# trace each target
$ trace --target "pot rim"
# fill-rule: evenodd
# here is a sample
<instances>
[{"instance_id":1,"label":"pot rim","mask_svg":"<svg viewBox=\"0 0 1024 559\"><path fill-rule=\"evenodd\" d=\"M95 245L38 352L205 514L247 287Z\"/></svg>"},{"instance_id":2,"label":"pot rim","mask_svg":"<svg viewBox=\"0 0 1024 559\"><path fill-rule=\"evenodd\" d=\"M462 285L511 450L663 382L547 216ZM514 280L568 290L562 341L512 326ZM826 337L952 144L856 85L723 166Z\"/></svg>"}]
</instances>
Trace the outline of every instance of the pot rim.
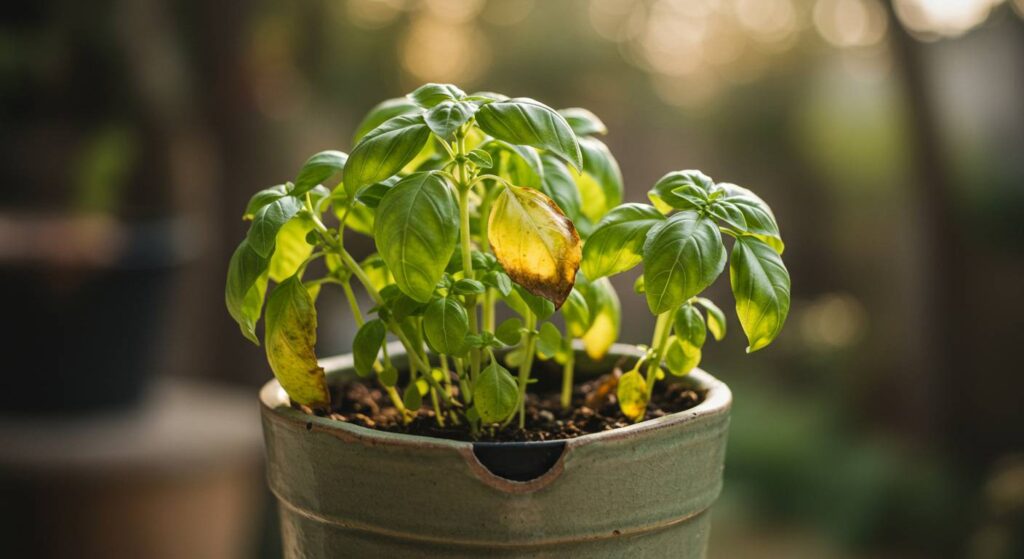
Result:
<instances>
[{"instance_id":1,"label":"pot rim","mask_svg":"<svg viewBox=\"0 0 1024 559\"><path fill-rule=\"evenodd\" d=\"M688 378L699 388L705 391L705 399L696 406L679 412L598 433L592 433L573 438L544 441L510 442L473 442L382 431L324 417L309 415L290 406L289 398L277 380L273 378L263 385L259 393L260 404L263 412L288 421L306 424L306 430L312 430L314 424L319 431L326 431L342 439L378 445L448 448L463 451L472 450L474 445L503 446L546 446L554 444L564 444L566 449L591 444L633 437L639 434L672 427L728 413L732 400L731 392L727 385L700 368L696 368L682 378ZM353 367L352 353L320 359L320 364L328 374ZM637 357L643 354L633 346L615 343L608 354ZM393 354L404 351L399 342L388 343L388 351Z\"/></svg>"}]
</instances>

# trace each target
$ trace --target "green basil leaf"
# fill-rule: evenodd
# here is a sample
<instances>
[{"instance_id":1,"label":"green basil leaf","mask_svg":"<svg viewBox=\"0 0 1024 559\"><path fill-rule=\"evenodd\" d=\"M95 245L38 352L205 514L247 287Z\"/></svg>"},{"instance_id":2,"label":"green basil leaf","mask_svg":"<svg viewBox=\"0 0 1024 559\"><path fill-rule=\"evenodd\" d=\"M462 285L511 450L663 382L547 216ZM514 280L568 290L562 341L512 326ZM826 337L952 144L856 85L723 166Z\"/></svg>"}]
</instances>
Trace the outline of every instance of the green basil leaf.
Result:
<instances>
[{"instance_id":1,"label":"green basil leaf","mask_svg":"<svg viewBox=\"0 0 1024 559\"><path fill-rule=\"evenodd\" d=\"M269 277L274 281L280 283L295 274L300 266L312 253L314 247L306 242L306 235L313 230L312 219L296 217L286 223L277 233L276 246L270 260L269 271Z\"/></svg>"},{"instance_id":2,"label":"green basil leaf","mask_svg":"<svg viewBox=\"0 0 1024 559\"><path fill-rule=\"evenodd\" d=\"M393 279L383 259L377 254L372 254L359 263L371 285L379 292L383 290L388 284L393 284Z\"/></svg>"},{"instance_id":3,"label":"green basil leaf","mask_svg":"<svg viewBox=\"0 0 1024 559\"><path fill-rule=\"evenodd\" d=\"M330 402L330 394L325 380L324 371L319 365L315 353L317 314L308 291L297 276L293 276L274 288L267 302L266 323L266 354L275 376L292 401L312 407L326 407Z\"/></svg>"},{"instance_id":4,"label":"green basil leaf","mask_svg":"<svg viewBox=\"0 0 1024 559\"><path fill-rule=\"evenodd\" d=\"M438 298L431 302L425 310L423 321L423 330L428 343L438 353L449 355L458 355L462 353L469 327L467 311L455 298Z\"/></svg>"},{"instance_id":5,"label":"green basil leaf","mask_svg":"<svg viewBox=\"0 0 1024 559\"><path fill-rule=\"evenodd\" d=\"M723 183L716 185L725 195L715 199L710 208L710 213L733 228L756 237L770 245L781 255L784 247L775 217L768 205L759 197L749 190L730 183Z\"/></svg>"},{"instance_id":6,"label":"green basil leaf","mask_svg":"<svg viewBox=\"0 0 1024 559\"><path fill-rule=\"evenodd\" d=\"M595 114L588 110L583 108L566 108L558 111L566 120L577 136L600 135L604 135L608 132L605 125Z\"/></svg>"},{"instance_id":7,"label":"green basil leaf","mask_svg":"<svg viewBox=\"0 0 1024 559\"><path fill-rule=\"evenodd\" d=\"M257 211L250 226L247 237L250 246L261 256L269 258L275 247L277 235L280 229L302 209L302 202L293 196L286 196L267 204Z\"/></svg>"},{"instance_id":8,"label":"green basil leaf","mask_svg":"<svg viewBox=\"0 0 1024 559\"><path fill-rule=\"evenodd\" d=\"M676 308L708 287L723 271L726 260L726 252L717 225L709 219L701 217L693 210L674 214L650 230L643 248L644 275L647 302L652 313L659 314Z\"/></svg>"},{"instance_id":9,"label":"green basil leaf","mask_svg":"<svg viewBox=\"0 0 1024 559\"><path fill-rule=\"evenodd\" d=\"M453 139L457 130L472 118L478 108L476 104L460 101L445 101L430 109L425 116L425 121L431 131L439 137L448 140Z\"/></svg>"},{"instance_id":10,"label":"green basil leaf","mask_svg":"<svg viewBox=\"0 0 1024 559\"><path fill-rule=\"evenodd\" d=\"M509 417L516 409L518 402L518 385L508 370L495 362L493 362L482 371L473 388L473 397L474 407L479 415L481 421L486 424L499 423Z\"/></svg>"},{"instance_id":11,"label":"green basil leaf","mask_svg":"<svg viewBox=\"0 0 1024 559\"><path fill-rule=\"evenodd\" d=\"M566 165L563 161L549 154L544 154L541 158L543 173L541 184L541 190L556 203L559 207L573 222L579 231L581 223L584 218L581 211L582 202L579 190L573 177Z\"/></svg>"},{"instance_id":12,"label":"green basil leaf","mask_svg":"<svg viewBox=\"0 0 1024 559\"><path fill-rule=\"evenodd\" d=\"M481 149L473 149L467 154L467 158L477 166L482 169L487 169L493 167L493 160L491 154Z\"/></svg>"},{"instance_id":13,"label":"green basil leaf","mask_svg":"<svg viewBox=\"0 0 1024 559\"><path fill-rule=\"evenodd\" d=\"M396 177L391 177L382 181L369 186L360 191L356 198L360 202L369 208L376 209L379 205L380 201L389 190L399 182L400 178Z\"/></svg>"},{"instance_id":14,"label":"green basil leaf","mask_svg":"<svg viewBox=\"0 0 1024 559\"><path fill-rule=\"evenodd\" d=\"M568 161L575 169L582 170L583 162L577 138L564 118L554 110L534 100L525 98L518 98L504 101L496 101L482 106L476 116L478 124L483 131L495 138L519 145L526 145L551 151Z\"/></svg>"},{"instance_id":15,"label":"green basil leaf","mask_svg":"<svg viewBox=\"0 0 1024 559\"><path fill-rule=\"evenodd\" d=\"M508 296L511 292L513 287L512 282L508 275L499 270L489 271L484 277L483 281L486 285L495 288L503 297Z\"/></svg>"},{"instance_id":16,"label":"green basil leaf","mask_svg":"<svg viewBox=\"0 0 1024 559\"><path fill-rule=\"evenodd\" d=\"M591 359L597 361L603 359L617 339L619 334L621 321L621 306L616 292L608 278L602 278L581 286L577 286L584 294L590 314L591 320L589 328L582 338L585 351Z\"/></svg>"},{"instance_id":17,"label":"green basil leaf","mask_svg":"<svg viewBox=\"0 0 1024 559\"><path fill-rule=\"evenodd\" d=\"M269 259L261 256L250 247L247 240L243 240L230 259L225 289L225 302L229 313L239 325L243 335L258 346L259 341L254 331L262 310L267 282L267 269L269 265Z\"/></svg>"},{"instance_id":18,"label":"green basil leaf","mask_svg":"<svg viewBox=\"0 0 1024 559\"><path fill-rule=\"evenodd\" d=\"M397 116L385 122L365 135L350 155L344 170L344 184L349 196L355 196L362 188L384 180L396 174L417 156L430 138L430 131L421 114Z\"/></svg>"},{"instance_id":19,"label":"green basil leaf","mask_svg":"<svg viewBox=\"0 0 1024 559\"><path fill-rule=\"evenodd\" d=\"M684 210L693 209L701 209L701 205L695 203L694 195L699 198L703 192L703 199L707 200L709 194L714 186L713 180L702 172L695 170L669 172L658 181L648 193L648 196L655 207L664 214L668 214L674 209ZM683 193L676 193L679 189L683 189Z\"/></svg>"},{"instance_id":20,"label":"green basil leaf","mask_svg":"<svg viewBox=\"0 0 1024 559\"><path fill-rule=\"evenodd\" d=\"M478 91L480 92L475 92L467 98L471 100L492 101L505 101L509 99L509 97L503 94L486 91Z\"/></svg>"},{"instance_id":21,"label":"green basil leaf","mask_svg":"<svg viewBox=\"0 0 1024 559\"><path fill-rule=\"evenodd\" d=\"M399 288L415 300L422 302L430 301L436 285L441 279L455 249L458 235L458 207L451 189L443 177L435 173L417 173L402 180L383 197L378 208L374 231L374 237L378 251L394 277Z\"/></svg>"},{"instance_id":22,"label":"green basil leaf","mask_svg":"<svg viewBox=\"0 0 1024 559\"><path fill-rule=\"evenodd\" d=\"M263 207L288 195L286 184L278 185L259 191L252 196L248 203L242 219L248 220L252 220L257 212Z\"/></svg>"},{"instance_id":23,"label":"green basil leaf","mask_svg":"<svg viewBox=\"0 0 1024 559\"><path fill-rule=\"evenodd\" d=\"M488 170L493 174L500 174L515 185L541 189L544 170L541 158L537 151L532 147L515 145L504 141L492 139L481 145L480 149L489 153L492 159L492 165Z\"/></svg>"},{"instance_id":24,"label":"green basil leaf","mask_svg":"<svg viewBox=\"0 0 1024 559\"><path fill-rule=\"evenodd\" d=\"M585 297L578 288L574 288L561 309L569 335L574 338L581 338L589 329L592 322L589 307Z\"/></svg>"},{"instance_id":25,"label":"green basil leaf","mask_svg":"<svg viewBox=\"0 0 1024 559\"><path fill-rule=\"evenodd\" d=\"M414 412L418 410L422 407L423 397L417 382L409 384L403 392L403 405L409 410Z\"/></svg>"},{"instance_id":26,"label":"green basil leaf","mask_svg":"<svg viewBox=\"0 0 1024 559\"><path fill-rule=\"evenodd\" d=\"M420 113L421 109L413 102L406 97L385 100L371 109L359 125L353 139L353 143L357 143L367 134L385 122L395 117L412 113Z\"/></svg>"},{"instance_id":27,"label":"green basil leaf","mask_svg":"<svg viewBox=\"0 0 1024 559\"><path fill-rule=\"evenodd\" d=\"M652 227L664 221L664 216L653 207L645 204L629 203L617 207L602 218L584 244L583 253L582 269L586 277L593 280L627 271L641 262L643 258L643 247L648 233Z\"/></svg>"},{"instance_id":28,"label":"green basil leaf","mask_svg":"<svg viewBox=\"0 0 1024 559\"><path fill-rule=\"evenodd\" d=\"M458 295L475 295L485 293L486 287L482 282L471 279L459 279L452 287L452 292Z\"/></svg>"},{"instance_id":29,"label":"green basil leaf","mask_svg":"<svg viewBox=\"0 0 1024 559\"><path fill-rule=\"evenodd\" d=\"M586 137L579 140L584 163L583 172L576 175L576 181L584 202L583 212L591 221L596 223L609 211L623 202L623 178L617 162L605 144L596 138Z\"/></svg>"},{"instance_id":30,"label":"green basil leaf","mask_svg":"<svg viewBox=\"0 0 1024 559\"><path fill-rule=\"evenodd\" d=\"M635 293L639 295L641 294L645 294L646 290L644 280L644 276L640 275L634 282L633 289Z\"/></svg>"},{"instance_id":31,"label":"green basil leaf","mask_svg":"<svg viewBox=\"0 0 1024 559\"><path fill-rule=\"evenodd\" d=\"M727 330L727 324L724 312L710 300L705 298L697 298L697 302L707 310L707 325L716 341L720 341L725 337Z\"/></svg>"},{"instance_id":32,"label":"green basil leaf","mask_svg":"<svg viewBox=\"0 0 1024 559\"><path fill-rule=\"evenodd\" d=\"M495 330L495 337L500 341L509 346L519 343L522 336L521 329L524 327L522 321L518 318L513 317L506 320L499 324Z\"/></svg>"},{"instance_id":33,"label":"green basil leaf","mask_svg":"<svg viewBox=\"0 0 1024 559\"><path fill-rule=\"evenodd\" d=\"M690 303L686 303L677 310L674 319L674 330L677 337L681 342L685 342L697 348L701 348L704 344L706 339L707 329L705 321L700 311Z\"/></svg>"},{"instance_id":34,"label":"green basil leaf","mask_svg":"<svg viewBox=\"0 0 1024 559\"><path fill-rule=\"evenodd\" d=\"M374 319L364 323L357 332L354 338L352 348L355 371L362 377L367 378L373 376L373 366L384 343L386 336L386 327L381 319Z\"/></svg>"},{"instance_id":35,"label":"green basil leaf","mask_svg":"<svg viewBox=\"0 0 1024 559\"><path fill-rule=\"evenodd\" d=\"M515 312L521 316L525 317L529 312L535 315L540 321L549 318L556 310L553 303L545 298L534 295L518 284L513 284L513 288L508 295L504 296L503 298L507 305Z\"/></svg>"},{"instance_id":36,"label":"green basil leaf","mask_svg":"<svg viewBox=\"0 0 1024 559\"><path fill-rule=\"evenodd\" d=\"M293 187L289 193L293 196L300 197L333 175L342 172L348 158L348 154L338 151L322 151L309 158L300 170Z\"/></svg>"},{"instance_id":37,"label":"green basil leaf","mask_svg":"<svg viewBox=\"0 0 1024 559\"><path fill-rule=\"evenodd\" d=\"M748 352L756 351L770 344L779 334L785 322L790 306L790 276L779 255L773 247L754 237L742 236L736 239L730 260L730 279L736 303L736 309L740 324L748 339Z\"/></svg>"},{"instance_id":38,"label":"green basil leaf","mask_svg":"<svg viewBox=\"0 0 1024 559\"><path fill-rule=\"evenodd\" d=\"M537 342L537 350L543 358L549 359L555 356L562 348L563 343L561 334L556 326L550 322L544 322L540 327Z\"/></svg>"},{"instance_id":39,"label":"green basil leaf","mask_svg":"<svg viewBox=\"0 0 1024 559\"><path fill-rule=\"evenodd\" d=\"M449 84L428 83L421 86L408 95L408 98L420 106L428 109L436 106L446 101L455 101L461 99L466 96L465 92L453 85Z\"/></svg>"}]
</instances>

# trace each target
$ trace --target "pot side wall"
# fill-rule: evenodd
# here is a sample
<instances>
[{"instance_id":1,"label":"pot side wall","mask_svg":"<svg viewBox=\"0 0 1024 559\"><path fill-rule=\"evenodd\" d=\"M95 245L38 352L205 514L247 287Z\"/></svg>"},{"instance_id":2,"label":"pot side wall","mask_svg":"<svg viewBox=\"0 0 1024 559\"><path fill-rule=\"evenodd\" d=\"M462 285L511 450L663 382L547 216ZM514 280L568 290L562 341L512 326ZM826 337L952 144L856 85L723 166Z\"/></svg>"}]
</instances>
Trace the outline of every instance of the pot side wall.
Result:
<instances>
[{"instance_id":1,"label":"pot side wall","mask_svg":"<svg viewBox=\"0 0 1024 559\"><path fill-rule=\"evenodd\" d=\"M279 501L286 558L405 556L430 557L623 557L704 557L710 526L709 508L721 490L730 397L727 387L706 373L695 371L688 380L708 392L703 402L695 408L625 428L568 440L559 462L543 476L528 482L513 482L491 474L474 456L472 443L384 433L291 410L276 381L267 384L262 393L269 485ZM634 354L623 346L616 349L619 356Z\"/></svg>"}]
</instances>

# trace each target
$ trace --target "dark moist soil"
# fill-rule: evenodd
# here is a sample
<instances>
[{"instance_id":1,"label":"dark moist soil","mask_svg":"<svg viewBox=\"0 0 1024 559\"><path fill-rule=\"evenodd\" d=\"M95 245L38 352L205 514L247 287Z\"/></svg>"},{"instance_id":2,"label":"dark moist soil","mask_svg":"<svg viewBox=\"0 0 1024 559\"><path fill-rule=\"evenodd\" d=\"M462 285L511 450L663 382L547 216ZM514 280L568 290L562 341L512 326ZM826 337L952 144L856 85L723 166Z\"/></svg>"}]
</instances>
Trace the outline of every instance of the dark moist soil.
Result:
<instances>
[{"instance_id":1,"label":"dark moist soil","mask_svg":"<svg viewBox=\"0 0 1024 559\"><path fill-rule=\"evenodd\" d=\"M571 408L565 411L561 406L559 393L527 393L525 429L518 429L516 418L504 429L493 432L486 430L474 438L465 423L453 425L450 416L445 416L445 427L439 426L428 398L415 418L409 424L403 424L399 413L385 393L379 389L356 382L335 388L332 395L332 409L330 413L320 412L316 414L382 431L466 441L509 442L538 441L566 439L627 426L633 423L620 412L615 395L617 380L621 373L616 371L575 386ZM694 407L703 400L704 395L678 383L659 386L648 406L644 420L679 412Z\"/></svg>"}]
</instances>

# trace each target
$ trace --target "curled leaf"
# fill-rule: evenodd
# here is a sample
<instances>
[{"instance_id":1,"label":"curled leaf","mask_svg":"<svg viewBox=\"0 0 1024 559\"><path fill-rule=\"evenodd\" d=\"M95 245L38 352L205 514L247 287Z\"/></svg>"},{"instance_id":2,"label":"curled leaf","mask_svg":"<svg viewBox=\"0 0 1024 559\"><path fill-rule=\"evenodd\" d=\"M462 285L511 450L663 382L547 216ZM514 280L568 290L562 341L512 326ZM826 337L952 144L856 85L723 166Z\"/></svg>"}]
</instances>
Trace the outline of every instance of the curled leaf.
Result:
<instances>
[{"instance_id":1,"label":"curled leaf","mask_svg":"<svg viewBox=\"0 0 1024 559\"><path fill-rule=\"evenodd\" d=\"M620 303L617 294L608 278L603 278L582 286L591 317L590 326L582 338L585 351L592 360L599 360L603 358L617 340L620 328L621 316Z\"/></svg>"},{"instance_id":2,"label":"curled leaf","mask_svg":"<svg viewBox=\"0 0 1024 559\"><path fill-rule=\"evenodd\" d=\"M492 207L489 222L489 239L494 253L508 275L529 292L547 299L554 303L556 308L560 307L572 289L582 256L582 244L573 224L550 198L536 190L512 186L503 190Z\"/></svg>"}]
</instances>

